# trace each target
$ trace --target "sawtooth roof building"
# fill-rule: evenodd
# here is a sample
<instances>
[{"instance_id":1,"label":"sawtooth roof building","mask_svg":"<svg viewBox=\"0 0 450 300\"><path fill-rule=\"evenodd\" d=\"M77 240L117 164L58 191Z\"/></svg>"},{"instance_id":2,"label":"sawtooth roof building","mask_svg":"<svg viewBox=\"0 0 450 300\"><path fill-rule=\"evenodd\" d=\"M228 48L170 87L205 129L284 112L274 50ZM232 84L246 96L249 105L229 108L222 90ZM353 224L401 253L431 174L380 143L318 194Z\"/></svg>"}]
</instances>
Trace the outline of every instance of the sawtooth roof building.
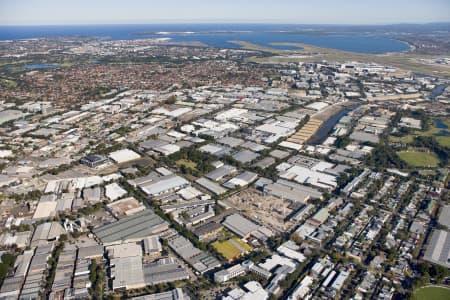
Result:
<instances>
[{"instance_id":1,"label":"sawtooth roof building","mask_svg":"<svg viewBox=\"0 0 450 300\"><path fill-rule=\"evenodd\" d=\"M103 244L110 244L119 243L125 241L136 241L148 236L167 230L169 226L169 224L157 215L150 209L148 209L134 215L122 219L116 222L99 227L93 230L94 234L100 239Z\"/></svg>"}]
</instances>

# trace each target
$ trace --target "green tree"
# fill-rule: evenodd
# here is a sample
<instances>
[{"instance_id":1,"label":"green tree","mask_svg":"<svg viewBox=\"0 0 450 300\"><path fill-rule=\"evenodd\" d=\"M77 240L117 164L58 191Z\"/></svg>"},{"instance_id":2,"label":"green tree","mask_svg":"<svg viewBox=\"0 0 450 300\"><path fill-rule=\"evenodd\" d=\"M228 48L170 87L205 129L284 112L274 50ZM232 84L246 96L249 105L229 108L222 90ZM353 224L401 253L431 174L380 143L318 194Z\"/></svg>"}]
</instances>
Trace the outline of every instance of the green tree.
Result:
<instances>
[{"instance_id":1,"label":"green tree","mask_svg":"<svg viewBox=\"0 0 450 300\"><path fill-rule=\"evenodd\" d=\"M177 97L174 95L172 95L168 97L166 101L166 104L175 104L177 100Z\"/></svg>"}]
</instances>

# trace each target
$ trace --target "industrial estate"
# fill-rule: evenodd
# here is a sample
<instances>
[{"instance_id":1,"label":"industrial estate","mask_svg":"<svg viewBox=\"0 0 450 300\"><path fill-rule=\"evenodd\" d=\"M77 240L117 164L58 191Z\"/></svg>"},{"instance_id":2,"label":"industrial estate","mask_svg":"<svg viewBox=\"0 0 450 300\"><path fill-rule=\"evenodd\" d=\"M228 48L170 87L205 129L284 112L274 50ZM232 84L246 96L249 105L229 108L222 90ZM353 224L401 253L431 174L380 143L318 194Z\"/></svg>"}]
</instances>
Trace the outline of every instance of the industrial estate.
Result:
<instances>
[{"instance_id":1,"label":"industrial estate","mask_svg":"<svg viewBox=\"0 0 450 300\"><path fill-rule=\"evenodd\" d=\"M158 39L110 40L77 37L14 40L0 42L0 216L1 230L0 299L232 299L406 299L426 294L428 288L447 285L450 280L450 208L449 185L450 135L450 90L448 76L414 72L404 67L371 61L369 54L362 60L321 61L319 50L271 50L266 47L215 48Z\"/></svg>"}]
</instances>

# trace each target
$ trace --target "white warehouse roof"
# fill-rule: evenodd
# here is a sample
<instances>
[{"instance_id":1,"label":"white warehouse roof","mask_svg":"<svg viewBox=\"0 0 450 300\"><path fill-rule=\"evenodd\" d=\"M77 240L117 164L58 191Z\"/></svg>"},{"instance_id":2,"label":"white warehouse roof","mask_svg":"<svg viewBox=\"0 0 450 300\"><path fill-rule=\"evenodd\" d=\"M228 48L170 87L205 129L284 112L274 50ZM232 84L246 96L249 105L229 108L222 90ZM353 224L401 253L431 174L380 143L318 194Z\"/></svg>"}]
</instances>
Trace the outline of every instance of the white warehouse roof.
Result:
<instances>
[{"instance_id":1,"label":"white warehouse roof","mask_svg":"<svg viewBox=\"0 0 450 300\"><path fill-rule=\"evenodd\" d=\"M110 184L105 186L105 196L112 201L114 201L118 199L127 194L127 191L125 190L116 183L112 183Z\"/></svg>"},{"instance_id":2,"label":"white warehouse roof","mask_svg":"<svg viewBox=\"0 0 450 300\"><path fill-rule=\"evenodd\" d=\"M147 194L152 196L156 196L167 192L177 190L188 186L189 182L185 179L177 175L171 174L173 175L169 175L161 177L157 180L145 185L141 186L142 190Z\"/></svg>"},{"instance_id":3,"label":"white warehouse roof","mask_svg":"<svg viewBox=\"0 0 450 300\"><path fill-rule=\"evenodd\" d=\"M140 158L141 156L135 152L129 149L123 149L121 150L115 151L109 154L109 157L117 163L122 163L134 160Z\"/></svg>"}]
</instances>

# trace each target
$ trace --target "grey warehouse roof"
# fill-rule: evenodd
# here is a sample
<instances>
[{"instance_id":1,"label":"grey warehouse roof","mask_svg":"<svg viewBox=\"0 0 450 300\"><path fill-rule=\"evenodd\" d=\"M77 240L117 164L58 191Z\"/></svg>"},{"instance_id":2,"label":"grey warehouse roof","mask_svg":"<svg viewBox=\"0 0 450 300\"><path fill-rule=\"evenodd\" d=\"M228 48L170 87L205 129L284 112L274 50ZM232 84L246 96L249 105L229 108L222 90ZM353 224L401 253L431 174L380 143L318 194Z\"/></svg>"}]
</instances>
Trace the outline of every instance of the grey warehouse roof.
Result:
<instances>
[{"instance_id":1,"label":"grey warehouse roof","mask_svg":"<svg viewBox=\"0 0 450 300\"><path fill-rule=\"evenodd\" d=\"M439 216L439 220L438 221L441 225L445 226L450 229L450 205L446 205L444 206L443 206Z\"/></svg>"},{"instance_id":2,"label":"grey warehouse roof","mask_svg":"<svg viewBox=\"0 0 450 300\"><path fill-rule=\"evenodd\" d=\"M168 223L155 214L151 209L147 209L132 216L125 218L113 223L102 226L93 230L94 234L104 243L109 243L117 241L122 241L124 240L142 238L151 235L168 227Z\"/></svg>"},{"instance_id":3,"label":"grey warehouse roof","mask_svg":"<svg viewBox=\"0 0 450 300\"><path fill-rule=\"evenodd\" d=\"M221 223L230 230L242 237L244 237L253 232L259 229L259 226L256 224L238 214L234 214L229 216Z\"/></svg>"},{"instance_id":4,"label":"grey warehouse roof","mask_svg":"<svg viewBox=\"0 0 450 300\"><path fill-rule=\"evenodd\" d=\"M141 188L146 194L151 195L158 195L172 190L181 188L190 185L188 181L177 175L174 174L161 177L154 182L141 186Z\"/></svg>"},{"instance_id":5,"label":"grey warehouse roof","mask_svg":"<svg viewBox=\"0 0 450 300\"><path fill-rule=\"evenodd\" d=\"M448 268L450 267L450 263L449 259L450 255L450 233L446 231L442 230L434 230L432 236L431 240L428 246L424 256L425 260Z\"/></svg>"}]
</instances>

